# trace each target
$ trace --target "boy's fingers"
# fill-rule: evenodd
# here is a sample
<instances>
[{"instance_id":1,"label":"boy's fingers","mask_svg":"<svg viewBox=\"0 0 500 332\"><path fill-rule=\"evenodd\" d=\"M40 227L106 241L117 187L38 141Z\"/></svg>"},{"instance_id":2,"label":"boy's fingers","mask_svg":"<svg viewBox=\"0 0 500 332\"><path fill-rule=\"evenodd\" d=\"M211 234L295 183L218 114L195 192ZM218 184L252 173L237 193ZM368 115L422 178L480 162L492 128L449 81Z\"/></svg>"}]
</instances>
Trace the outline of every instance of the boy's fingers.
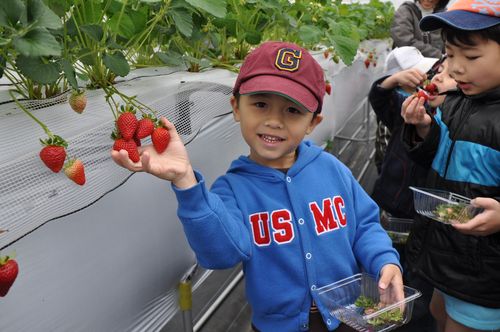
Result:
<instances>
[{"instance_id":1,"label":"boy's fingers","mask_svg":"<svg viewBox=\"0 0 500 332\"><path fill-rule=\"evenodd\" d=\"M128 156L128 152L123 149L119 151L112 150L111 155L113 160L119 165L131 171L138 172L138 171L142 171L142 166L141 161L134 163L130 160Z\"/></svg>"},{"instance_id":2,"label":"boy's fingers","mask_svg":"<svg viewBox=\"0 0 500 332\"><path fill-rule=\"evenodd\" d=\"M477 197L471 201L471 204L476 207L480 207L488 209L494 209L496 202L494 199L490 198L481 197Z\"/></svg>"}]
</instances>

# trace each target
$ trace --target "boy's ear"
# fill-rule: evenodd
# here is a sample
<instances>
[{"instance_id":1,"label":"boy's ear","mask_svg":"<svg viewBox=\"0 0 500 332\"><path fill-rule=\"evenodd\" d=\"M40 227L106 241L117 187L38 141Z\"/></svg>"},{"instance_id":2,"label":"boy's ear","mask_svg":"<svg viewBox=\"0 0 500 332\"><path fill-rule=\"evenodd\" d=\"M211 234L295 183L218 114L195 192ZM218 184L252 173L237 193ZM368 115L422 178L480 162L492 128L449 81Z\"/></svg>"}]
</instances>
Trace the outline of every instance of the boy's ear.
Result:
<instances>
[{"instance_id":1,"label":"boy's ear","mask_svg":"<svg viewBox=\"0 0 500 332\"><path fill-rule=\"evenodd\" d=\"M238 104L238 102L235 96L233 94L230 99L230 103L232 107L233 113L233 117L236 122L239 122L240 118Z\"/></svg>"},{"instance_id":2,"label":"boy's ear","mask_svg":"<svg viewBox=\"0 0 500 332\"><path fill-rule=\"evenodd\" d=\"M306 134L308 134L312 133L316 126L320 124L322 122L323 118L322 114L317 114L311 121L306 131Z\"/></svg>"}]
</instances>

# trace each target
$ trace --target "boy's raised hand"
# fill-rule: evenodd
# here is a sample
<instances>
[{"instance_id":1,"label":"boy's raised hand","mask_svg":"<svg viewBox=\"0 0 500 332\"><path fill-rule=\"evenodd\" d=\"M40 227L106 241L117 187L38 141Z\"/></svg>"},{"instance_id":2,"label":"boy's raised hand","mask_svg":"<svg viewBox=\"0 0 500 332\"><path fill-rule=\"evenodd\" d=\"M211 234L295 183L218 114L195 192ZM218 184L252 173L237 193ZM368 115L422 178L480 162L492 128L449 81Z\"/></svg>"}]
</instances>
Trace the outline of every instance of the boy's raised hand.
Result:
<instances>
[{"instance_id":1,"label":"boy's raised hand","mask_svg":"<svg viewBox=\"0 0 500 332\"><path fill-rule=\"evenodd\" d=\"M131 171L137 172L144 171L156 176L162 179L170 181L179 188L185 189L194 186L197 182L189 160L189 158L185 147L173 124L162 116L161 121L170 134L170 141L166 150L159 154L151 144L145 146L139 147L140 159L137 163L132 162L128 157L128 153L124 150L117 151L111 150L112 159L119 165Z\"/></svg>"},{"instance_id":2,"label":"boy's raised hand","mask_svg":"<svg viewBox=\"0 0 500 332\"><path fill-rule=\"evenodd\" d=\"M477 236L485 236L500 232L500 202L492 198L483 197L479 197L472 200L471 204L476 207L480 207L485 210L481 213L480 213L466 223L462 224L453 224L453 227L462 233Z\"/></svg>"},{"instance_id":3,"label":"boy's raised hand","mask_svg":"<svg viewBox=\"0 0 500 332\"><path fill-rule=\"evenodd\" d=\"M427 75L418 70L414 68L404 70L396 73L390 76L381 83L381 87L388 89L392 89L399 86L410 89L410 90L414 90L420 85L424 82L427 77Z\"/></svg>"},{"instance_id":4,"label":"boy's raised hand","mask_svg":"<svg viewBox=\"0 0 500 332\"><path fill-rule=\"evenodd\" d=\"M426 111L424 106L425 98L416 96L417 95L411 95L403 102L401 110L401 114L406 124L412 124L416 126L417 133L421 138L425 138L429 131L430 125L432 121L431 117Z\"/></svg>"},{"instance_id":5,"label":"boy's raised hand","mask_svg":"<svg viewBox=\"0 0 500 332\"><path fill-rule=\"evenodd\" d=\"M383 305L389 305L403 300L405 296L404 295L403 281L402 274L400 269L397 265L391 264L387 264L381 269L378 285L380 297L380 303Z\"/></svg>"}]
</instances>

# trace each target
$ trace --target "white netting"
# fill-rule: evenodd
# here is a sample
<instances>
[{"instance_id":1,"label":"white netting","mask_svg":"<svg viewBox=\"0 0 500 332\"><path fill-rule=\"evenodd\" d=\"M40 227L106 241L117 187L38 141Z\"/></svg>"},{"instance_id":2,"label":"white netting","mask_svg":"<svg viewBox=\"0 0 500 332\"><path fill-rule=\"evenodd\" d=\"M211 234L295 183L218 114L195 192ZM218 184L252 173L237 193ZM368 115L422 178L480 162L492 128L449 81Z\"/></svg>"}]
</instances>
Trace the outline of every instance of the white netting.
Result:
<instances>
[{"instance_id":1,"label":"white netting","mask_svg":"<svg viewBox=\"0 0 500 332\"><path fill-rule=\"evenodd\" d=\"M106 193L115 188L129 176L130 172L115 165L110 158L110 152L113 142L110 135L114 127L114 118L101 90L87 91L88 103L83 115L72 111L67 103L67 94L62 94L52 99L37 101L28 100L19 102L31 110L32 114L46 124L54 134L61 136L69 143L68 156L76 156L84 162L87 181L83 187L78 186L65 177L63 171L56 174L43 165L37 153L41 148L38 138L46 139L46 135L40 127L12 102L0 105L0 175L0 229L9 231L0 235L0 249L4 248L16 240L52 219L75 212L94 202ZM140 77L118 84L119 90L130 96L137 95L138 100L165 116L174 123L184 142L187 143L194 138L199 130L212 119L230 111L229 102L233 80L228 76L227 85L208 81L205 76L204 81L196 81L197 74L191 74L185 73L151 77Z\"/></svg>"}]
</instances>

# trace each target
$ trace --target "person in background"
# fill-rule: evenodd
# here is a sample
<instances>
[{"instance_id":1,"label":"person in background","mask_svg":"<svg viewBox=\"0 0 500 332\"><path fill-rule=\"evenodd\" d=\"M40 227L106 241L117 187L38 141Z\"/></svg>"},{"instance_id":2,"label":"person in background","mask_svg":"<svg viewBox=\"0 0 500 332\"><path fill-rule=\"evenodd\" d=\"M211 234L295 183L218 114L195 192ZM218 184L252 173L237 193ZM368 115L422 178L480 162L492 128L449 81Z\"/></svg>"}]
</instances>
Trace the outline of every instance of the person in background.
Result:
<instances>
[{"instance_id":1,"label":"person in background","mask_svg":"<svg viewBox=\"0 0 500 332\"><path fill-rule=\"evenodd\" d=\"M355 179L348 168L333 156L304 138L306 134L310 134L322 120L321 110L326 87L323 70L309 52L295 44L283 42L266 42L250 53L245 60L236 81L230 101L235 121L239 123L243 138L249 147L249 154L235 159L226 174L217 179L209 191L202 173L193 170L187 151L172 123L162 119L172 138L166 150L159 154L150 144L140 148L140 161L133 164L125 150L111 152L114 161L132 171L145 171L170 182L178 202L178 213L190 246L194 251L201 266L211 269L224 269L242 263L245 276L246 294L252 309L252 322L254 331L352 331L333 316L326 303L321 303L316 289L364 271L377 277L381 303L392 303L404 297L401 268L397 251L392 247L390 239L380 225L377 206Z\"/></svg>"},{"instance_id":2,"label":"person in background","mask_svg":"<svg viewBox=\"0 0 500 332\"><path fill-rule=\"evenodd\" d=\"M440 330L445 332L496 331L500 330L500 220L497 216L500 196L500 0L457 0L446 12L425 16L419 24L423 30L441 29L445 40L450 75L457 81L458 92L447 96L442 106L435 116L429 115L424 106L425 99L411 96L403 103L402 112L405 122L402 138L412 159L430 168L424 187L447 191L475 199L475 205L485 206L487 210L471 220L471 224L449 225L418 215L408 240L406 253L415 270L435 287L430 309L437 321Z\"/></svg>"},{"instance_id":3,"label":"person in background","mask_svg":"<svg viewBox=\"0 0 500 332\"><path fill-rule=\"evenodd\" d=\"M394 47L411 46L415 47L426 57L441 58L444 52L444 43L439 31L425 32L420 29L419 22L422 18L430 14L444 11L449 1L450 0L415 0L413 1L406 1L399 6L394 15L390 31Z\"/></svg>"},{"instance_id":4,"label":"person in background","mask_svg":"<svg viewBox=\"0 0 500 332\"><path fill-rule=\"evenodd\" d=\"M410 46L402 46L404 47L399 47L390 52L386 58L385 65L385 73L384 78L399 71L405 70L414 67L420 70L420 72L427 72L438 59L439 58L425 58L417 48ZM382 109L385 109L384 100L382 101L380 112L376 112L377 116L377 126L375 138L375 152L374 161L379 175L380 175L385 154L391 138L391 131L383 121L381 121ZM405 96L409 96L416 89L413 87L405 87L398 86L395 91ZM372 91L376 91L373 88L375 85L372 86ZM382 98L386 97L385 94Z\"/></svg>"},{"instance_id":5,"label":"person in background","mask_svg":"<svg viewBox=\"0 0 500 332\"><path fill-rule=\"evenodd\" d=\"M404 123L401 113L401 106L406 98L420 87L432 76L430 83L434 84L436 89L435 94L429 96L427 107L428 112L434 113L437 107L442 104L446 96L437 94L456 90L456 82L449 74L447 61L445 57L441 59L425 58L416 48L410 47L395 48L387 57L386 66L386 75L373 83L369 96L369 100L378 118L390 129L392 133L383 163L382 171L376 182L371 196L381 208L381 223L389 228L393 222L406 222L409 226L414 217L413 194L409 186L420 186L425 180L428 170L412 161L409 157L401 140L401 134ZM408 332L434 332L436 323L429 311L429 305L433 291L433 287L410 270L404 268L404 283L421 291L423 296L415 301L411 322L397 330ZM405 261L405 244L397 242L393 244L400 254L403 267L407 265Z\"/></svg>"}]
</instances>

